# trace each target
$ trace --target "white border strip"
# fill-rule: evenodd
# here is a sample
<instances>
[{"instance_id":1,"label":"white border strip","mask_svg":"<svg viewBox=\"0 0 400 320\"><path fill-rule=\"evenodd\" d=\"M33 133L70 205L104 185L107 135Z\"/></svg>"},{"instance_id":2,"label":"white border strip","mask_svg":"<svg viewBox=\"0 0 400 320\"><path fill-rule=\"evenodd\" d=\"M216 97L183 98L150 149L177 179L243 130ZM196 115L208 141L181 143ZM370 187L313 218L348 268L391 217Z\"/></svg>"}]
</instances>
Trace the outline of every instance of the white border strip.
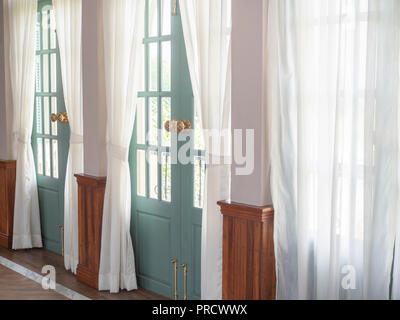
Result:
<instances>
[{"instance_id":1,"label":"white border strip","mask_svg":"<svg viewBox=\"0 0 400 320\"><path fill-rule=\"evenodd\" d=\"M43 276L36 273L5 258L0 256L0 264L5 267L23 276L32 280L41 285L42 285ZM56 284L56 288L54 291L67 298L73 300L92 300L76 292L57 283Z\"/></svg>"}]
</instances>

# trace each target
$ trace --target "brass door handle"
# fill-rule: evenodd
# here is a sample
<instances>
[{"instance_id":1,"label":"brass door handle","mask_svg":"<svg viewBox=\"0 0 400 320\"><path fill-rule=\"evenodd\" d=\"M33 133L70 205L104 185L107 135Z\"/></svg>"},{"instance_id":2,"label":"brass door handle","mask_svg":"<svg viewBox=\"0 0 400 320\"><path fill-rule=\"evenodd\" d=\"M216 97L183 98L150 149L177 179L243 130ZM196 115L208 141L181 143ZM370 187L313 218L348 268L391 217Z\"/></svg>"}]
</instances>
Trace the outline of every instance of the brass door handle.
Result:
<instances>
[{"instance_id":1,"label":"brass door handle","mask_svg":"<svg viewBox=\"0 0 400 320\"><path fill-rule=\"evenodd\" d=\"M68 115L65 111L65 113L61 113L59 112L56 114L51 114L51 121L53 122L57 122L57 121L61 123L69 123Z\"/></svg>"},{"instance_id":2,"label":"brass door handle","mask_svg":"<svg viewBox=\"0 0 400 320\"><path fill-rule=\"evenodd\" d=\"M60 225L58 226L60 230L61 244L62 256L64 256L64 226L62 225Z\"/></svg>"},{"instance_id":3,"label":"brass door handle","mask_svg":"<svg viewBox=\"0 0 400 320\"><path fill-rule=\"evenodd\" d=\"M184 277L184 300L187 300L187 279L188 269L186 264L181 264L182 269L183 267Z\"/></svg>"},{"instance_id":4,"label":"brass door handle","mask_svg":"<svg viewBox=\"0 0 400 320\"><path fill-rule=\"evenodd\" d=\"M177 14L177 0L173 0L173 3L172 16L176 16Z\"/></svg>"},{"instance_id":5,"label":"brass door handle","mask_svg":"<svg viewBox=\"0 0 400 320\"><path fill-rule=\"evenodd\" d=\"M174 259L170 261L172 262L170 263L174 264L174 299L177 300L178 300L178 296L177 283L177 276L178 268L177 261L178 260Z\"/></svg>"},{"instance_id":6,"label":"brass door handle","mask_svg":"<svg viewBox=\"0 0 400 320\"><path fill-rule=\"evenodd\" d=\"M168 132L175 133L179 133L183 131L184 130L188 130L192 128L192 126L190 120L185 119L187 120L178 121L177 119L173 119L172 121L167 121L164 125L164 129Z\"/></svg>"}]
</instances>

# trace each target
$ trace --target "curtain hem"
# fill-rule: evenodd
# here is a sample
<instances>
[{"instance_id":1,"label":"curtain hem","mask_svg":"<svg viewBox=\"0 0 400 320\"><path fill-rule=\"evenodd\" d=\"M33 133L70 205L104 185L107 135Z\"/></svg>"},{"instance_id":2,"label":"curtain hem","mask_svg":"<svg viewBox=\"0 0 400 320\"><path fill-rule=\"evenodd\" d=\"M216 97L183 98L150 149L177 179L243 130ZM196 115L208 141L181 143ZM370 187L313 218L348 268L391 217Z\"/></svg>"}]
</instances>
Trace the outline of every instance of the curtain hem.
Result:
<instances>
[{"instance_id":1,"label":"curtain hem","mask_svg":"<svg viewBox=\"0 0 400 320\"><path fill-rule=\"evenodd\" d=\"M65 268L66 270L70 270L73 274L76 274L77 272L77 268L80 260L72 258L70 255L66 254L64 254L64 260Z\"/></svg>"},{"instance_id":2,"label":"curtain hem","mask_svg":"<svg viewBox=\"0 0 400 320\"><path fill-rule=\"evenodd\" d=\"M37 248L41 248L43 247L41 235L23 236L15 236L14 234L13 239L13 247L12 245L13 250L19 250Z\"/></svg>"},{"instance_id":3,"label":"curtain hem","mask_svg":"<svg viewBox=\"0 0 400 320\"><path fill-rule=\"evenodd\" d=\"M138 289L136 275L134 274L99 274L99 291L109 291L112 293L117 293L121 290L133 291Z\"/></svg>"}]
</instances>

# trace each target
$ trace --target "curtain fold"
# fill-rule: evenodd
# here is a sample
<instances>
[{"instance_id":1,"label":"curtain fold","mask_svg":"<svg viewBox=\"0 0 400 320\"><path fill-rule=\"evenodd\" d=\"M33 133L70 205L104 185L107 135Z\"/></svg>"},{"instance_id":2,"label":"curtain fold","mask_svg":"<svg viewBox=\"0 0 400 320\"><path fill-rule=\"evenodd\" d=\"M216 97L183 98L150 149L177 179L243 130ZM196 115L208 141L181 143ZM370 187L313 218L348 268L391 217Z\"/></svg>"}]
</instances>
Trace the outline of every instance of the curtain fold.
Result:
<instances>
[{"instance_id":1,"label":"curtain fold","mask_svg":"<svg viewBox=\"0 0 400 320\"><path fill-rule=\"evenodd\" d=\"M8 0L8 12L10 39L10 72L14 115L13 120L13 131L17 153L17 165L13 240L13 249L25 249L42 246L39 205L36 178L36 171L31 142L31 137L33 125L34 109L35 56L37 1L25 0Z\"/></svg>"},{"instance_id":2,"label":"curtain fold","mask_svg":"<svg viewBox=\"0 0 400 320\"><path fill-rule=\"evenodd\" d=\"M222 218L217 201L230 199L230 165L223 162L219 164L214 161L230 157L230 142L224 140L224 133L230 133L231 99L231 0L181 0L180 4L183 29L196 110L201 120L203 130L213 130L217 139L212 141L225 145L224 151L220 150L210 143L209 135L205 135L206 153L207 159L215 159L206 168L205 198L203 210L202 229L201 284L201 298L205 300L222 299Z\"/></svg>"},{"instance_id":3,"label":"curtain fold","mask_svg":"<svg viewBox=\"0 0 400 320\"><path fill-rule=\"evenodd\" d=\"M130 231L131 203L131 183L128 159L130 143L134 125L138 87L140 83L140 65L143 60L142 41L144 37L144 0L103 0L104 45L107 107L107 133L108 145L107 156L108 160L107 173L107 183L104 203L101 252L99 278L99 289L117 292L121 289L133 290L137 288L137 281L135 271L135 261Z\"/></svg>"},{"instance_id":4,"label":"curtain fold","mask_svg":"<svg viewBox=\"0 0 400 320\"><path fill-rule=\"evenodd\" d=\"M70 144L65 182L64 205L64 261L66 269L76 273L79 257L78 234L78 189L76 180L73 174L82 173L84 169L83 136L82 83L82 0L53 0L57 30L57 35L60 53L62 78L65 104L67 112L69 116L69 123L71 131Z\"/></svg>"},{"instance_id":5,"label":"curtain fold","mask_svg":"<svg viewBox=\"0 0 400 320\"><path fill-rule=\"evenodd\" d=\"M10 61L10 34L9 29L8 6L8 1L3 1L3 12L4 34L4 61L5 83L5 88L4 95L5 93L6 115L6 126L7 136L5 136L7 147L6 153L7 157L3 159L17 159L17 149L16 145L17 141L15 141L13 131L14 131L13 127L14 111L12 99L11 78L10 63L6 63Z\"/></svg>"},{"instance_id":6,"label":"curtain fold","mask_svg":"<svg viewBox=\"0 0 400 320\"><path fill-rule=\"evenodd\" d=\"M266 62L268 71L266 88L271 118L271 182L275 212L275 245L277 265L277 299L389 299L396 229L399 219L399 181L400 47L400 2L396 0L337 0L269 0L265 14L268 21ZM399 266L395 265L393 279L399 279ZM398 294L398 284L392 290Z\"/></svg>"}]
</instances>

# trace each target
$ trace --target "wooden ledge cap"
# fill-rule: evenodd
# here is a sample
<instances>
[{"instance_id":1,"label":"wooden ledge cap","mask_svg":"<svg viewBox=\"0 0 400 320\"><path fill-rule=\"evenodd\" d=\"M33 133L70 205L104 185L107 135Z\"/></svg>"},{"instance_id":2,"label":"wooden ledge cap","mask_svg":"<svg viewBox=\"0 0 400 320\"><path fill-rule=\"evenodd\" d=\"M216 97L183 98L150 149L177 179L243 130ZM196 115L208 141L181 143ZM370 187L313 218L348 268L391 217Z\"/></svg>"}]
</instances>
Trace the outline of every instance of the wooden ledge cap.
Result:
<instances>
[{"instance_id":1,"label":"wooden ledge cap","mask_svg":"<svg viewBox=\"0 0 400 320\"><path fill-rule=\"evenodd\" d=\"M0 168L16 168L16 160L1 160L0 158Z\"/></svg>"},{"instance_id":2,"label":"wooden ledge cap","mask_svg":"<svg viewBox=\"0 0 400 320\"><path fill-rule=\"evenodd\" d=\"M227 201L219 201L217 204L221 207L221 211L222 215L226 216L230 216L239 218L253 220L263 222L268 220L274 217L274 210L273 206L268 206L262 207L243 204Z\"/></svg>"},{"instance_id":3,"label":"wooden ledge cap","mask_svg":"<svg viewBox=\"0 0 400 320\"><path fill-rule=\"evenodd\" d=\"M80 184L91 186L104 186L106 183L107 178L105 177L98 177L82 174L75 174L74 176L77 178L77 182Z\"/></svg>"}]
</instances>

